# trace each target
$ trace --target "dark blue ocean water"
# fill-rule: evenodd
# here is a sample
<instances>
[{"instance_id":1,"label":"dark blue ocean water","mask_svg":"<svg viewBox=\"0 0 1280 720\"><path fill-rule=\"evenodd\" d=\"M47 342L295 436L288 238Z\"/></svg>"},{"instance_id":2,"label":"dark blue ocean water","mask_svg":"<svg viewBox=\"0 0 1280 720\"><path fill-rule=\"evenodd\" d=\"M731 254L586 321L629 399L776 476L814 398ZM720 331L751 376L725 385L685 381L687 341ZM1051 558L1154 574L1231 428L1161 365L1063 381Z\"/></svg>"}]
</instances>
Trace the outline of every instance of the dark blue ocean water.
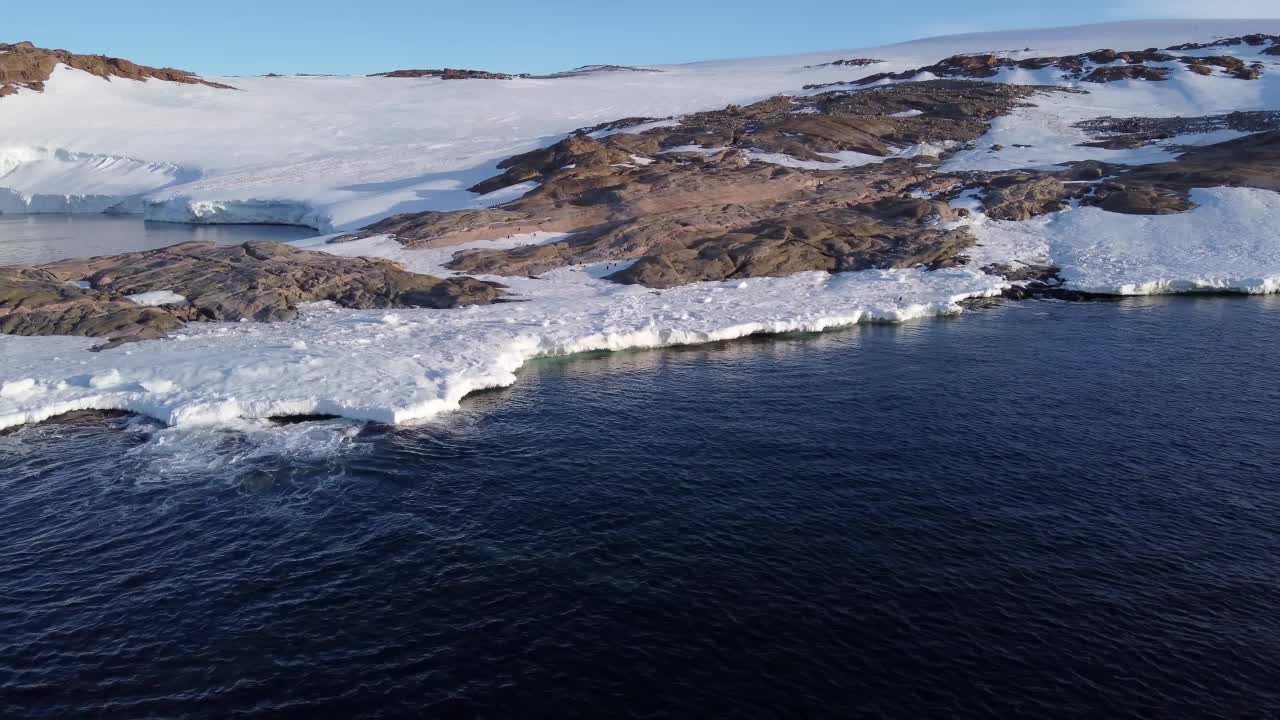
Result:
<instances>
[{"instance_id":1,"label":"dark blue ocean water","mask_svg":"<svg viewBox=\"0 0 1280 720\"><path fill-rule=\"evenodd\" d=\"M330 421L228 431L168 431L140 418L88 416L0 435L0 717L548 717L1260 717L1280 715L1280 368L1280 301L1218 297L1074 304L1038 301L980 309L955 319L681 349L536 361L513 388L478 395L442 423L400 430Z\"/></svg>"}]
</instances>

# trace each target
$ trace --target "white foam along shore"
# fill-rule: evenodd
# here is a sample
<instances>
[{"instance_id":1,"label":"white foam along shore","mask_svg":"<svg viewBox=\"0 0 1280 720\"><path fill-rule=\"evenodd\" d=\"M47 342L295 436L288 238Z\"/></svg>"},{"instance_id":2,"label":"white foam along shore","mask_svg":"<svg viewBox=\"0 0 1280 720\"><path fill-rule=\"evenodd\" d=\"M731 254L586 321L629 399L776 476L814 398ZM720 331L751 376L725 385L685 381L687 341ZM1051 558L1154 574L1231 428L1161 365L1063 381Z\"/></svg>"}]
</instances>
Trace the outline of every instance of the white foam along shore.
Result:
<instances>
[{"instance_id":1,"label":"white foam along shore","mask_svg":"<svg viewBox=\"0 0 1280 720\"><path fill-rule=\"evenodd\" d=\"M243 418L320 414L391 423L429 419L454 408L471 391L512 383L520 366L535 356L709 342L759 333L817 331L864 322L895 322L959 312L961 299L998 295L1009 283L976 270L991 263L1058 263L1069 286L1089 291L1121 294L1199 290L1273 291L1280 276L1280 239L1269 221L1280 209L1280 196L1265 191L1221 188L1194 192L1197 208L1180 216L1136 217L1076 209L1022 223L972 220L980 243L968 268L933 271L914 269L838 274L810 273L738 283L707 283L659 291L600 280L617 266L566 268L533 279L501 278L523 302L456 310L350 311L322 304L305 307L300 319L286 324L193 324L176 336L99 353L86 352L96 339L0 336L0 428L36 421L77 409L126 409L176 425L223 424ZM460 208L499 199L476 198L462 189L492 172L491 162L549 138L507 140L482 112L465 137L418 135L398 148L280 161L261 159L263 166L211 172L199 182L173 186L184 198L165 207L270 197L310 197L289 211L322 212L334 228L432 202ZM1239 103L1244 110L1280 107L1275 83L1178 76L1168 83L1135 84L1134 108L1119 90L1049 101L1086 104L1083 110L1060 104L1013 118L979 142L970 162L987 162L994 139L1041 137L1046 158L1082 159L1070 136L1053 146L1054 128L1045 118L1121 114L1198 114ZM751 82L798 85L815 72L838 78L835 68L795 71L795 58L708 64L636 79L659 84L649 100L653 116L671 115L681 104L720 107L725 98L698 85L729 75L752 79L734 93L775 92ZM1083 51L1099 45L1146 47L1204 37L1187 25L1124 26L1125 42L1105 42L1095 33L1047 31L1045 54ZM304 242L327 252L388 256L419 272L443 273L441 266L455 250L409 250L380 236L338 246ZM406 94L457 93L452 114L503 103L511 81L462 81L456 92L440 81L425 81ZM993 36L924 42L914 49L930 63L951 51L990 49ZM531 123L587 124L628 114L615 105L567 120L570 111L561 106ZM139 93L179 92L209 104L208 88L111 83ZM403 180L384 179L447 156L445 165L470 167ZM323 95L329 85L296 77L284 87ZM352 183L337 195L308 183ZM554 240L537 234L486 246ZM1230 34L1260 29L1249 24L1215 26ZM25 92L4 101L32 103L39 98ZM586 102L599 102L601 89L584 89ZM310 121L303 101L300 138ZM517 114L506 114L505 127L523 122ZM545 103L545 90L526 88ZM348 90L370 81L350 78ZM211 191L205 200L192 187Z\"/></svg>"}]
</instances>

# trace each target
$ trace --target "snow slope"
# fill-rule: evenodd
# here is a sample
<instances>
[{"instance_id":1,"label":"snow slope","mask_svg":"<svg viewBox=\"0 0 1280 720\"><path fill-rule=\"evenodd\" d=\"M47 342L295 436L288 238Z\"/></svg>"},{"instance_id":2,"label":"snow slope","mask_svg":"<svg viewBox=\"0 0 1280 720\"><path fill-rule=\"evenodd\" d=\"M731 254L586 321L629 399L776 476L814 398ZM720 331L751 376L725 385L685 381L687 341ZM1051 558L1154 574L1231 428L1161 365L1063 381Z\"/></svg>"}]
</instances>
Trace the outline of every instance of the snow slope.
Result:
<instances>
[{"instance_id":1,"label":"snow slope","mask_svg":"<svg viewBox=\"0 0 1280 720\"><path fill-rule=\"evenodd\" d=\"M159 83L107 82L65 68L56 72L46 94L23 93L0 100L0 135L17 148L57 148L98 157L141 158L142 167L175 168L158 174L146 199L152 216L206 222L271 219L345 230L397 212L501 202L510 193L477 199L463 188L490 175L497 160L552 141L576 128L629 116L662 117L797 90L803 85L920 66L957 52L1034 46L1034 54L1067 54L1108 46L1131 49L1252 32L1280 32L1280 22L1186 22L1145 23L943 38L877 49L669 67L659 74L614 73L548 80L451 81L374 78L226 78L239 92ZM91 354L92 338L0 336L0 429L80 408L127 409L178 425L219 424L275 415L326 414L387 422L421 421L453 408L472 390L512 383L520 364L537 355L703 342L763 332L814 331L868 321L894 322L959 312L958 300L998 294L1008 282L972 269L870 271L691 285L660 291L602 281L617 266L564 268L533 279L503 278L524 302L455 310L348 311L322 304L306 306L299 321L276 324L193 324L177 337ZM1125 293L1215 289L1270 292L1280 286L1280 237L1269 220L1280 214L1280 194L1256 190L1220 189L1195 192L1198 208L1183 215L1145 218L1076 209L1023 223L972 220L982 245L972 251L974 269L995 262L1059 262L1070 285L1095 291ZM969 167L1037 165L1096 156L1075 146L1070 121L1107 114L1202 114L1232 109L1280 108L1280 92L1273 78L1252 82L1178 75L1170 83L1116 84L1086 95L1054 96L1002 123L952 164ZM91 163L54 173L57 151L10 167L14 191L67 195L96 187ZM331 246L303 241L328 252L385 256L435 274L458 248L410 251L384 236ZM803 67L857 55L893 61L862 69ZM1034 138L1026 155L991 153L990 145ZM1151 162L1171 156L1161 148L1132 152L1129 162ZM545 233L482 246L551 241Z\"/></svg>"},{"instance_id":2,"label":"snow slope","mask_svg":"<svg viewBox=\"0 0 1280 720\"><path fill-rule=\"evenodd\" d=\"M1056 265L1066 288L1097 294L1138 295L1209 291L1223 291L1256 294L1280 292L1280 194L1264 190L1225 187L1192 190L1192 199L1198 206L1182 214L1155 216L1127 215L1105 212L1097 208L1078 208L1022 222L985 222L973 228L983 244L993 250L991 261L1019 259L1025 262Z\"/></svg>"},{"instance_id":3,"label":"snow slope","mask_svg":"<svg viewBox=\"0 0 1280 720\"><path fill-rule=\"evenodd\" d=\"M197 222L278 222L306 224L324 231L352 229L398 212L463 208L476 201L464 188L491 175L501 158L547 144L578 128L630 116L665 117L763 98L809 84L855 79L871 73L920 67L955 53L1009 49L1037 55L1071 53L1106 47L1134 49L1250 32L1280 33L1280 20L1270 21L1174 21L1131 23L944 37L879 48L662 67L655 73L595 73L555 79L462 80L343 77L257 77L209 78L235 86L237 91L161 82L109 81L67 67L56 70L43 94L25 91L3 99L0 109L0 136L9 148L46 148L184 167L191 177L158 176L120 191L149 190L147 213L157 219ZM20 194L78 195L94 187L93 171L88 167L71 173L42 169L0 180L0 186ZM1174 113L1223 104L1195 97L1202 88L1182 80L1144 98ZM887 62L862 68L809 66L847 57L874 57ZM1276 87L1268 82L1267 97L1243 105L1276 104ZM1104 114L1126 103L1103 98ZM68 209L97 211L97 204L72 204ZM1230 92L1259 92L1241 87Z\"/></svg>"},{"instance_id":4,"label":"snow slope","mask_svg":"<svg viewBox=\"0 0 1280 720\"><path fill-rule=\"evenodd\" d=\"M42 147L0 147L0 213L94 213L109 212L136 213L142 210L141 195L167 185L194 180L199 174L166 162L150 162L127 157L74 152Z\"/></svg>"}]
</instances>

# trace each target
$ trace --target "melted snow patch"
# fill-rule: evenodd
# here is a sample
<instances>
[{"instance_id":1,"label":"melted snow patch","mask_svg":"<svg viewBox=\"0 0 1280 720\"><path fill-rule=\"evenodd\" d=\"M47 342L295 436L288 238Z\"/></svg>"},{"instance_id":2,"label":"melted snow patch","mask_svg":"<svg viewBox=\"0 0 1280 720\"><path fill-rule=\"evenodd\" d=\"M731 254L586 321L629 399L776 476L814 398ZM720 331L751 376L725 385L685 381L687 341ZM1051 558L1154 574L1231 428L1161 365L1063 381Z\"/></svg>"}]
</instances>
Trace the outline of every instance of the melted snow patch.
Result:
<instances>
[{"instance_id":1,"label":"melted snow patch","mask_svg":"<svg viewBox=\"0 0 1280 720\"><path fill-rule=\"evenodd\" d=\"M146 220L165 222L197 224L274 224L310 227L322 232L331 232L333 227L329 218L305 203L287 200L196 200L186 197L173 197L168 199L148 200L143 207Z\"/></svg>"},{"instance_id":2,"label":"melted snow patch","mask_svg":"<svg viewBox=\"0 0 1280 720\"><path fill-rule=\"evenodd\" d=\"M746 150L743 154L752 160L788 167L820 170L849 168L882 163L895 158L909 158L925 156L939 156L956 143L947 142L939 144L921 144L900 148L894 148L888 156L879 156L853 151L842 151L824 154L833 158L832 162L802 160L783 153L773 153L756 150Z\"/></svg>"},{"instance_id":3,"label":"melted snow patch","mask_svg":"<svg viewBox=\"0 0 1280 720\"><path fill-rule=\"evenodd\" d=\"M179 294L166 290L154 291L125 296L130 300L140 305L150 306L173 305L188 305L187 298Z\"/></svg>"}]
</instances>

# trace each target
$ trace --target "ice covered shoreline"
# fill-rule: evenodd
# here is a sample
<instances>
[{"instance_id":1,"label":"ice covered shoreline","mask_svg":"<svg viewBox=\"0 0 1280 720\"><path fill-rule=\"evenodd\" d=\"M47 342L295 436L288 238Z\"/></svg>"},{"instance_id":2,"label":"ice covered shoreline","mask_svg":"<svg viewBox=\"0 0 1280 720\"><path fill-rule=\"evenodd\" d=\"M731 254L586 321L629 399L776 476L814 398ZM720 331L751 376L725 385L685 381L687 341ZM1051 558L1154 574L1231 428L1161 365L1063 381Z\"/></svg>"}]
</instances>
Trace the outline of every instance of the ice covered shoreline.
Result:
<instances>
[{"instance_id":1,"label":"ice covered shoreline","mask_svg":"<svg viewBox=\"0 0 1280 720\"><path fill-rule=\"evenodd\" d=\"M90 354L90 338L0 336L0 429L87 409L132 411L172 425L218 425L274 416L329 415L383 423L422 422L454 409L470 392L514 383L520 367L534 357L715 342L766 333L813 332L871 322L900 322L960 313L962 300L1000 296L1012 283L982 267L1057 266L1063 289L1113 295L1207 292L1266 293L1280 291L1280 194L1268 190L1218 187L1190 191L1194 209L1170 216L1125 215L1079 206L1022 221L992 221L979 212L963 222L979 240L964 267L802 273L654 289L603 280L619 263L563 267L531 277L496 276L519 302L451 310L350 311L321 303L304 307L298 320L280 323L194 323L172 337ZM503 202L532 189L528 183L479 197L465 189L494 175L498 160L553 141L575 128L630 115L663 118L869 71L809 67L795 57L671 67L659 74L545 80L457 81L344 78L241 78L242 95L217 95L214 88L103 81L59 70L45 94L7 96L0 125L27 144L0 156L0 177L54 198L133 198L124 209L162 220L203 223L284 222L336 233L400 212L473 208ZM1246 82L1177 71L1167 84L1127 81L1045 99L997 120L989 133L945 159L944 169L962 172L1045 166L1088 158L1135 164L1163 162L1177 155L1170 143L1120 151L1081 147L1076 121L1106 115L1192 115L1280 107L1280 70L1270 69L1262 79ZM337 254L385 257L423 274L449 275L444 266L461 246L411 250L384 235L329 246L319 239L295 244ZM951 52L985 49L1023 34L940 39L899 47L880 69L900 70ZM1204 37L1195 23L1125 26L1109 45L1143 47ZM190 110L223 113L232 133L209 136L197 151L183 132L165 133L163 123L184 127ZM87 129L59 125L51 116L86 100L110 99L116 113ZM298 128L235 146L260 120L290 103L298 106ZM1088 49L1103 38L1061 29L1038 34L1041 52ZM475 245L485 249L555 241L559 236L535 233ZM112 153L32 149L68 147L74 130ZM356 118L334 116L335 103L367 102ZM761 154L753 159L776 165L812 166L785 155ZM154 148L165 161L134 161L133 149ZM1257 29L1256 23L1214 25L1228 32ZM146 300L173 301L174 293L158 287ZM1179 138L1179 145L1218 141L1207 136ZM806 63L850 54L846 52L804 57ZM836 164L859 164L867 159L854 153ZM1018 81L1046 82L1043 72ZM458 117L475 118L459 129Z\"/></svg>"},{"instance_id":2,"label":"ice covered shoreline","mask_svg":"<svg viewBox=\"0 0 1280 720\"><path fill-rule=\"evenodd\" d=\"M1090 208L1075 209L1025 222L974 221L979 241L966 268L878 270L831 274L817 272L736 282L700 283L659 291L604 282L605 267L567 267L536 278L503 278L521 302L447 310L365 311L314 303L292 322L195 324L170 339L147 341L96 354L84 351L97 341L88 338L0 336L5 368L0 380L0 428L38 422L75 410L127 410L173 425L216 425L277 416L326 415L390 424L424 421L454 409L470 392L513 384L522 365L536 357L707 343L761 334L815 332L873 322L896 323L961 313L964 299L998 297L1012 283L971 269L993 263L1058 264L1065 289L1115 296L1196 292L1264 293L1280 291L1280 230L1267 220L1280 215L1280 194L1261 190L1222 188L1193 192L1198 207L1182 215L1121 217ZM385 235L326 247L322 238L295 243L344 254L388 257L415 271L447 275L442 266L458 248L410 251ZM550 242L556 235L515 237L505 244ZM1171 242L1176 254L1161 253Z\"/></svg>"},{"instance_id":3,"label":"ice covered shoreline","mask_svg":"<svg viewBox=\"0 0 1280 720\"><path fill-rule=\"evenodd\" d=\"M0 336L0 353L6 357L5 379L0 386L0 428L39 421L77 409L128 410L174 425L218 424L246 418L321 414L388 423L426 420L453 409L470 392L514 383L517 369L533 357L605 350L638 349L729 340L755 334L823 330L866 322L894 322L959 312L961 299L997 296L1007 284L1002 279L970 271L870 271L831 276L820 272L743 284L712 283L655 293L642 288L604 288L602 281L575 278L576 270L566 270L561 297L460 310L352 311L316 304L291 323L204 325L167 340L140 342L125 349L96 353L83 352L95 341L86 338Z\"/></svg>"}]
</instances>

